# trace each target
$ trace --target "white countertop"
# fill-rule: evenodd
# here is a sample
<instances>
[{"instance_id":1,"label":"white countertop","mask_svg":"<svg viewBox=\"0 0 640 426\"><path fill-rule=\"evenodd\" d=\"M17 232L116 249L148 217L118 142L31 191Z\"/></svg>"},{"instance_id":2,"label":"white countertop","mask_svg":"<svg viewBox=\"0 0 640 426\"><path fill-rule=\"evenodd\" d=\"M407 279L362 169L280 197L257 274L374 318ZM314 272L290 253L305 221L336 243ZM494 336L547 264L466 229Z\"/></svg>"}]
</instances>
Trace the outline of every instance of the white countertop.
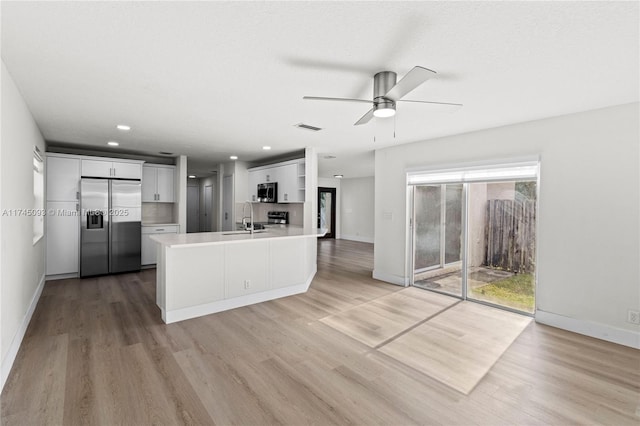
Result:
<instances>
[{"instance_id":1,"label":"white countertop","mask_svg":"<svg viewBox=\"0 0 640 426\"><path fill-rule=\"evenodd\" d=\"M159 226L179 226L179 224L177 223L156 223L142 222L142 226L154 227Z\"/></svg>"},{"instance_id":2,"label":"white countertop","mask_svg":"<svg viewBox=\"0 0 640 426\"><path fill-rule=\"evenodd\" d=\"M257 240L265 240L277 238L319 237L326 235L327 229L305 229L302 227L288 226L286 227L274 227L256 231L252 234L235 231L181 234L159 234L151 235L151 239L166 247L192 246L240 242L247 242Z\"/></svg>"}]
</instances>

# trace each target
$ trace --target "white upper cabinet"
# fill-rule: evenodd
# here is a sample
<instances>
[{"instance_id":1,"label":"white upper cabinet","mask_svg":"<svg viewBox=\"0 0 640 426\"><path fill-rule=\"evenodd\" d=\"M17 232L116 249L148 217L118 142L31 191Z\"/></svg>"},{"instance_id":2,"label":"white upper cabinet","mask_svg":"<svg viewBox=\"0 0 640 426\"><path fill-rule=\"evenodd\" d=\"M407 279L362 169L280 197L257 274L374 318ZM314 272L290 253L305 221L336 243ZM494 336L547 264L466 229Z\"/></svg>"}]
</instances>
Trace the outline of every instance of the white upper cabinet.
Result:
<instances>
[{"instance_id":1,"label":"white upper cabinet","mask_svg":"<svg viewBox=\"0 0 640 426\"><path fill-rule=\"evenodd\" d=\"M248 174L248 192L250 201L257 201L257 185L261 183L273 182L277 182L277 203L292 203L305 201L305 191L304 160L295 160L275 164L268 166L263 166L250 170Z\"/></svg>"},{"instance_id":2,"label":"white upper cabinet","mask_svg":"<svg viewBox=\"0 0 640 426\"><path fill-rule=\"evenodd\" d=\"M91 177L112 177L112 161L92 160L82 160L82 176Z\"/></svg>"},{"instance_id":3,"label":"white upper cabinet","mask_svg":"<svg viewBox=\"0 0 640 426\"><path fill-rule=\"evenodd\" d=\"M141 179L142 175L142 161L113 161L109 159L82 159L81 173L83 177L98 177L111 178L134 179Z\"/></svg>"},{"instance_id":4,"label":"white upper cabinet","mask_svg":"<svg viewBox=\"0 0 640 426\"><path fill-rule=\"evenodd\" d=\"M175 166L163 165L143 165L142 192L142 202L175 202Z\"/></svg>"},{"instance_id":5,"label":"white upper cabinet","mask_svg":"<svg viewBox=\"0 0 640 426\"><path fill-rule=\"evenodd\" d=\"M253 202L257 201L257 185L261 183L261 171L248 171L248 199Z\"/></svg>"},{"instance_id":6,"label":"white upper cabinet","mask_svg":"<svg viewBox=\"0 0 640 426\"><path fill-rule=\"evenodd\" d=\"M113 162L114 176L112 177L118 178L137 179L141 179L142 175L142 163L118 162Z\"/></svg>"},{"instance_id":7,"label":"white upper cabinet","mask_svg":"<svg viewBox=\"0 0 640 426\"><path fill-rule=\"evenodd\" d=\"M142 181L141 190L142 202L155 202L157 197L157 170L154 166L144 165L143 168Z\"/></svg>"},{"instance_id":8,"label":"white upper cabinet","mask_svg":"<svg viewBox=\"0 0 640 426\"><path fill-rule=\"evenodd\" d=\"M297 164L289 164L285 166L278 167L278 202L299 202L298 193L298 182L297 184L298 169Z\"/></svg>"},{"instance_id":9,"label":"white upper cabinet","mask_svg":"<svg viewBox=\"0 0 640 426\"><path fill-rule=\"evenodd\" d=\"M49 155L47 158L46 170L47 178L47 201L71 201L75 202L79 200L80 158L62 157Z\"/></svg>"},{"instance_id":10,"label":"white upper cabinet","mask_svg":"<svg viewBox=\"0 0 640 426\"><path fill-rule=\"evenodd\" d=\"M175 202L175 167L171 166L172 167L164 167L158 168L157 173L157 191L159 196L158 201L165 202Z\"/></svg>"}]
</instances>

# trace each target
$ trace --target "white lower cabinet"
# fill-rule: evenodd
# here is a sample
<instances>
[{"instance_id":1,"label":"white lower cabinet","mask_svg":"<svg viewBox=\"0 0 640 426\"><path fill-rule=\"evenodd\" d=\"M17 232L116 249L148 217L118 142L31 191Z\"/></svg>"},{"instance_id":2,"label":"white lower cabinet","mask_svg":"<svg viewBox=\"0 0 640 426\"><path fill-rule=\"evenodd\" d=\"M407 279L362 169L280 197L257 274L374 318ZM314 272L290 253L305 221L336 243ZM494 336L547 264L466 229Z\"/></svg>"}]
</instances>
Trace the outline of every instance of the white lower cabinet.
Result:
<instances>
[{"instance_id":1,"label":"white lower cabinet","mask_svg":"<svg viewBox=\"0 0 640 426\"><path fill-rule=\"evenodd\" d=\"M271 288L275 289L299 284L305 281L306 265L306 245L301 245L297 239L273 239L270 243L270 274Z\"/></svg>"},{"instance_id":2,"label":"white lower cabinet","mask_svg":"<svg viewBox=\"0 0 640 426\"><path fill-rule=\"evenodd\" d=\"M150 226L142 226L141 245L141 263L143 266L148 265L155 265L157 262L156 256L157 256L157 244L151 240L150 236L155 234L178 233L178 225L157 226L157 225Z\"/></svg>"},{"instance_id":3,"label":"white lower cabinet","mask_svg":"<svg viewBox=\"0 0 640 426\"><path fill-rule=\"evenodd\" d=\"M79 272L79 217L77 214L78 205L76 201L68 201L64 202L48 202L46 221L47 226L46 249L46 275L50 276L64 274L73 274Z\"/></svg>"}]
</instances>

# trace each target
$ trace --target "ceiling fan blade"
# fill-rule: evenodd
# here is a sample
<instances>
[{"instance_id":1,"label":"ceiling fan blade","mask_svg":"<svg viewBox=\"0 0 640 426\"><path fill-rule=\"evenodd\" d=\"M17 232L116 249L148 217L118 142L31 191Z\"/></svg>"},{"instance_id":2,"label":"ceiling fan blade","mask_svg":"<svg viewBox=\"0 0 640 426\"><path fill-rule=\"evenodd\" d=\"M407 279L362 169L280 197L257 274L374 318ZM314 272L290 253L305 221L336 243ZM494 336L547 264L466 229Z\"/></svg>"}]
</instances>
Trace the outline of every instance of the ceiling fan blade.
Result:
<instances>
[{"instance_id":1,"label":"ceiling fan blade","mask_svg":"<svg viewBox=\"0 0 640 426\"><path fill-rule=\"evenodd\" d=\"M441 102L426 101L410 100L400 100L397 102L419 103L432 108L429 108L430 111L443 112L455 112L459 110L463 106L462 104Z\"/></svg>"},{"instance_id":2,"label":"ceiling fan blade","mask_svg":"<svg viewBox=\"0 0 640 426\"><path fill-rule=\"evenodd\" d=\"M384 97L392 100L397 101L429 79L435 77L437 72L418 66L416 66L410 71L386 93Z\"/></svg>"},{"instance_id":3,"label":"ceiling fan blade","mask_svg":"<svg viewBox=\"0 0 640 426\"><path fill-rule=\"evenodd\" d=\"M357 99L347 98L338 98L324 97L304 96L303 99L306 100L311 100L332 101L339 101L354 102L367 103L372 104L373 102L374 101Z\"/></svg>"},{"instance_id":4,"label":"ceiling fan blade","mask_svg":"<svg viewBox=\"0 0 640 426\"><path fill-rule=\"evenodd\" d=\"M374 115L374 110L373 108L370 110L355 123L353 124L356 125L360 125L368 123L373 117Z\"/></svg>"}]
</instances>

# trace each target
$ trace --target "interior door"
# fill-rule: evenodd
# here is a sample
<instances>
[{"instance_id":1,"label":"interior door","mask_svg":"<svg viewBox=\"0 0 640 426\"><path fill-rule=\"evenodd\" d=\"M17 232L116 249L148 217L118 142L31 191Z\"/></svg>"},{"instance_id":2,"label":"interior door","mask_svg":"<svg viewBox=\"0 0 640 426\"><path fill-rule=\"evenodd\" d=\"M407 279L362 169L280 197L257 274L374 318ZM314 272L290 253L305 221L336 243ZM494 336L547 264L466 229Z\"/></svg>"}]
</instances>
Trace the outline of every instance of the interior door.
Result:
<instances>
[{"instance_id":1,"label":"interior door","mask_svg":"<svg viewBox=\"0 0 640 426\"><path fill-rule=\"evenodd\" d=\"M187 186L187 233L200 232L200 207L199 186Z\"/></svg>"},{"instance_id":2,"label":"interior door","mask_svg":"<svg viewBox=\"0 0 640 426\"><path fill-rule=\"evenodd\" d=\"M318 228L323 228L328 230L324 237L325 238L335 238L336 232L336 189L332 188L318 187Z\"/></svg>"},{"instance_id":3,"label":"interior door","mask_svg":"<svg viewBox=\"0 0 640 426\"><path fill-rule=\"evenodd\" d=\"M212 218L213 210L213 187L210 185L205 186L204 199L204 220L201 229L205 232L212 232L213 216Z\"/></svg>"}]
</instances>

